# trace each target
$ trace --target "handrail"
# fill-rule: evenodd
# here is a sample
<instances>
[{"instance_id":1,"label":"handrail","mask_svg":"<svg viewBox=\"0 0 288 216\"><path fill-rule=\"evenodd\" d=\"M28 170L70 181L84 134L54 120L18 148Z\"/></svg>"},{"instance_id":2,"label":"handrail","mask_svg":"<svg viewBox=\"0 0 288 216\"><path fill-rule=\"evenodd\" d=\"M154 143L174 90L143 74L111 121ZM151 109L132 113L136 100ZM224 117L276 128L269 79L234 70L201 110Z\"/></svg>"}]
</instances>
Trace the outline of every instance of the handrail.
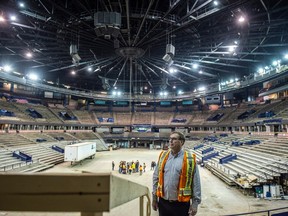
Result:
<instances>
[{"instance_id":1,"label":"handrail","mask_svg":"<svg viewBox=\"0 0 288 216\"><path fill-rule=\"evenodd\" d=\"M164 97L163 96L147 94L141 95L135 95L131 98L129 93L124 94L120 97L106 94L102 94L101 92L92 91L83 89L79 90L72 90L41 83L40 82L27 79L17 76L12 73L6 73L3 68L0 67L0 78L4 79L11 82L40 89L48 91L57 92L64 94L78 96L93 99L118 100L124 100L131 101L129 100L139 101L143 100L150 101L156 101L167 100L168 98L172 100L179 99L196 98L200 96L210 95L215 94L219 94L234 90L243 88L278 77L288 73L288 65L282 65L279 71L274 70L267 73L263 75L255 76L251 76L252 74L246 78L246 80L231 83L226 86L221 86L220 83L213 83L209 85L205 91L192 92L188 92L182 95L170 94ZM266 92L259 95L264 96L263 94L269 94ZM287 84L285 87L284 89L287 89Z\"/></svg>"},{"instance_id":2,"label":"handrail","mask_svg":"<svg viewBox=\"0 0 288 216\"><path fill-rule=\"evenodd\" d=\"M81 212L81 216L97 215L101 216L104 211L109 211L114 208L137 198L140 198L140 216L144 216L144 197L147 197L147 201L146 216L151 216L151 204L148 187L130 181L113 175L109 173L105 174L84 173L76 174L42 173L36 174L0 174L0 185L5 185L5 187L0 187L0 211L25 211L40 212L44 211L55 212Z\"/></svg>"},{"instance_id":3,"label":"handrail","mask_svg":"<svg viewBox=\"0 0 288 216\"><path fill-rule=\"evenodd\" d=\"M273 211L277 211L285 209L288 209L288 207L283 207L281 208L271 209L267 210L257 211L252 212L248 212L236 214L222 215L225 216L233 216L248 215L258 213L264 213L266 212L268 216L272 215L270 213ZM287 212L283 212L281 213L285 213Z\"/></svg>"},{"instance_id":4,"label":"handrail","mask_svg":"<svg viewBox=\"0 0 288 216\"><path fill-rule=\"evenodd\" d=\"M28 165L26 164L30 164L33 162L22 161L20 162L15 163L4 165L5 166L0 166L0 170L4 169L3 170L4 172L10 169L7 168L11 167L11 169L14 169L16 167L21 167L22 165L23 164Z\"/></svg>"}]
</instances>

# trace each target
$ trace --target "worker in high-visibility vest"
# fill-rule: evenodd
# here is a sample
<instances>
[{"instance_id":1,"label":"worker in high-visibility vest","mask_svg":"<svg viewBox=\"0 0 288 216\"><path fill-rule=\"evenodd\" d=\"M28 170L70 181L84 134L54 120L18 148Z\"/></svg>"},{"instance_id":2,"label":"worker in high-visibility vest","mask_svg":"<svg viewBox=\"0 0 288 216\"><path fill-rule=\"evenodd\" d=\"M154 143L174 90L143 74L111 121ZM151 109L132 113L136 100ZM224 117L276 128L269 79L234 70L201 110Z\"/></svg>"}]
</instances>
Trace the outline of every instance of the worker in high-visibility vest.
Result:
<instances>
[{"instance_id":1,"label":"worker in high-visibility vest","mask_svg":"<svg viewBox=\"0 0 288 216\"><path fill-rule=\"evenodd\" d=\"M132 168L132 172L135 173L136 166L134 162L132 160L132 166L131 164Z\"/></svg>"},{"instance_id":2,"label":"worker in high-visibility vest","mask_svg":"<svg viewBox=\"0 0 288 216\"><path fill-rule=\"evenodd\" d=\"M201 186L199 173L196 162L196 156L191 154L191 152L182 149L185 142L185 136L179 132L171 132L169 140L169 149L161 152L159 156L158 162L154 171L153 178L152 207L155 211L159 210L159 216L193 216L197 214L198 206L201 202Z\"/></svg>"},{"instance_id":3,"label":"worker in high-visibility vest","mask_svg":"<svg viewBox=\"0 0 288 216\"><path fill-rule=\"evenodd\" d=\"M126 172L126 168L125 161L122 166L122 174L128 174Z\"/></svg>"}]
</instances>

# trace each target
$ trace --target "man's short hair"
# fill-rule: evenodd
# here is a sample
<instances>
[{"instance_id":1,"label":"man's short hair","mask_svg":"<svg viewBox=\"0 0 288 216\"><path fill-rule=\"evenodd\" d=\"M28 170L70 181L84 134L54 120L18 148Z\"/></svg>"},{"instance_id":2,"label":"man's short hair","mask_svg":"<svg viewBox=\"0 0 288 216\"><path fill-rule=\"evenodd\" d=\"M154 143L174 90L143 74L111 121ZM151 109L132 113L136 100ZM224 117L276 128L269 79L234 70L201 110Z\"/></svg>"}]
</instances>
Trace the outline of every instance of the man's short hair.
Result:
<instances>
[{"instance_id":1,"label":"man's short hair","mask_svg":"<svg viewBox=\"0 0 288 216\"><path fill-rule=\"evenodd\" d=\"M177 134L179 138L179 140L182 140L184 145L185 141L185 137L184 134L178 131L174 131L170 134Z\"/></svg>"}]
</instances>

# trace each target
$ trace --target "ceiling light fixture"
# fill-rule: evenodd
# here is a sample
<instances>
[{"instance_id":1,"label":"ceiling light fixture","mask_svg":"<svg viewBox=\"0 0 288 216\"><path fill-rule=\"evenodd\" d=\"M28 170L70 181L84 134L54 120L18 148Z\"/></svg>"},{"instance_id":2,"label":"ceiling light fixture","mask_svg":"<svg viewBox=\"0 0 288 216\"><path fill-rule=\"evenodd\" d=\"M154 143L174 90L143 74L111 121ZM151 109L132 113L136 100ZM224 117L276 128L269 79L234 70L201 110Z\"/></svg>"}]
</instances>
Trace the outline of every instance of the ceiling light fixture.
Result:
<instances>
[{"instance_id":1,"label":"ceiling light fixture","mask_svg":"<svg viewBox=\"0 0 288 216\"><path fill-rule=\"evenodd\" d=\"M22 9L23 8L25 7L25 4L22 2L20 2L19 5Z\"/></svg>"},{"instance_id":2,"label":"ceiling light fixture","mask_svg":"<svg viewBox=\"0 0 288 216\"><path fill-rule=\"evenodd\" d=\"M78 66L81 59L81 58L78 53L77 46L75 44L71 44L70 47L70 54L72 58L72 63L77 66Z\"/></svg>"},{"instance_id":3,"label":"ceiling light fixture","mask_svg":"<svg viewBox=\"0 0 288 216\"><path fill-rule=\"evenodd\" d=\"M5 22L5 19L1 14L0 18L0 22Z\"/></svg>"},{"instance_id":4,"label":"ceiling light fixture","mask_svg":"<svg viewBox=\"0 0 288 216\"><path fill-rule=\"evenodd\" d=\"M246 19L242 16L240 16L238 20L240 23L243 23L245 20Z\"/></svg>"},{"instance_id":5,"label":"ceiling light fixture","mask_svg":"<svg viewBox=\"0 0 288 216\"><path fill-rule=\"evenodd\" d=\"M25 54L27 58L32 58L32 56L33 56L31 52L28 52Z\"/></svg>"}]
</instances>

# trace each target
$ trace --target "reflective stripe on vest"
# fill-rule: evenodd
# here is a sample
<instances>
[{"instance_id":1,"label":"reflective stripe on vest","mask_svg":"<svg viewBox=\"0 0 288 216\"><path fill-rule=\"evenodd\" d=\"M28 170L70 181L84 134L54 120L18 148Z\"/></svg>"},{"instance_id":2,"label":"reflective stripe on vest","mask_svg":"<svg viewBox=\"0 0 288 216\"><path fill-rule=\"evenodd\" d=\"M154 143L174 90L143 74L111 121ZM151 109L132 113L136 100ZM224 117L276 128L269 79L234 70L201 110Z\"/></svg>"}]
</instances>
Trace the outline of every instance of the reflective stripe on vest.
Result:
<instances>
[{"instance_id":1,"label":"reflective stripe on vest","mask_svg":"<svg viewBox=\"0 0 288 216\"><path fill-rule=\"evenodd\" d=\"M170 150L166 151L162 151L159 156L158 163L158 184L156 193L158 197L164 197L163 189L164 181L164 171L165 165L169 155L170 151Z\"/></svg>"},{"instance_id":2,"label":"reflective stripe on vest","mask_svg":"<svg viewBox=\"0 0 288 216\"><path fill-rule=\"evenodd\" d=\"M182 164L182 169L179 181L178 190L178 201L181 202L188 202L190 199L192 194L192 190L191 186L192 186L196 160L195 156L190 153L191 152L184 151L183 163ZM163 189L164 187L164 170L170 151L171 150L167 151L162 151L159 156L158 165L158 184L156 193L158 197L164 197Z\"/></svg>"},{"instance_id":3,"label":"reflective stripe on vest","mask_svg":"<svg viewBox=\"0 0 288 216\"><path fill-rule=\"evenodd\" d=\"M194 174L195 166L195 159L190 152L185 151L184 154L182 169L182 173L180 177L179 186L178 201L187 202L190 200L192 193L192 183Z\"/></svg>"}]
</instances>

